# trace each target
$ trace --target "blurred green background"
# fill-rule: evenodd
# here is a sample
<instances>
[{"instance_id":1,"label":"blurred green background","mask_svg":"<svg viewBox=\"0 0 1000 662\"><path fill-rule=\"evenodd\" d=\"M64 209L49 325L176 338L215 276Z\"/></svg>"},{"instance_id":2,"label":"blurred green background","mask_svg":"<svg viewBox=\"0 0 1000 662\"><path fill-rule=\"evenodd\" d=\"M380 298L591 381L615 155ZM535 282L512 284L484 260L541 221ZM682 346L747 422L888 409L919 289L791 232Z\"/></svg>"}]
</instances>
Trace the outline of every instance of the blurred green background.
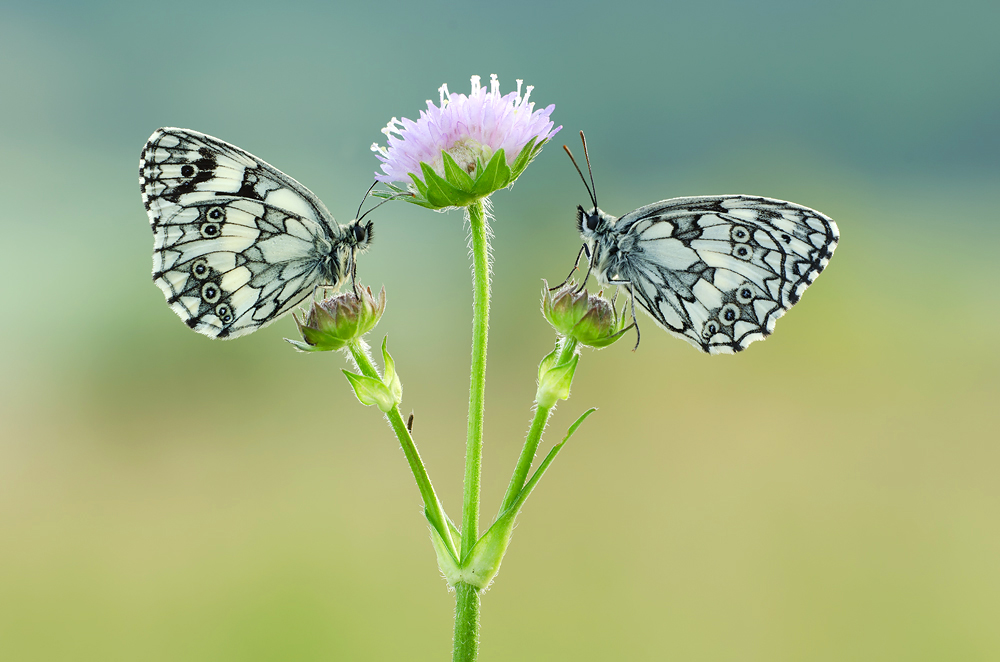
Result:
<instances>
[{"instance_id":1,"label":"blurred green background","mask_svg":"<svg viewBox=\"0 0 1000 662\"><path fill-rule=\"evenodd\" d=\"M416 491L396 442L377 411L358 406L341 374L340 355L298 355L280 339L295 333L291 318L234 342L214 342L186 330L149 279L152 238L139 196L136 161L145 139L160 125L190 127L241 145L315 190L341 222L351 218L377 164L368 147L391 116L414 117L441 84L467 92L469 75L498 73L504 93L523 77L564 130L511 190L495 194L495 264L484 483L485 521L498 505L529 420L536 366L554 339L538 311L539 279L562 280L578 247L573 209L587 194L559 146L588 131L601 207L615 215L669 196L728 193L764 194L814 207L837 219L843 239L831 266L770 338L736 357L706 357L646 322L642 347L633 355L627 342L583 357L572 398L555 414L549 444L588 406L600 407L565 450L527 506L502 570L483 602L482 660L1000 660L1000 296L997 201L1000 194L1000 6L995 2L598 2L213 4L18 2L0 4L0 315L0 660L444 660L450 656L452 598L437 570ZM459 519L470 340L471 289L463 218L397 203L376 211L377 243L360 265L363 282L388 288L389 308L372 341L388 332L421 450L451 517Z\"/></svg>"}]
</instances>

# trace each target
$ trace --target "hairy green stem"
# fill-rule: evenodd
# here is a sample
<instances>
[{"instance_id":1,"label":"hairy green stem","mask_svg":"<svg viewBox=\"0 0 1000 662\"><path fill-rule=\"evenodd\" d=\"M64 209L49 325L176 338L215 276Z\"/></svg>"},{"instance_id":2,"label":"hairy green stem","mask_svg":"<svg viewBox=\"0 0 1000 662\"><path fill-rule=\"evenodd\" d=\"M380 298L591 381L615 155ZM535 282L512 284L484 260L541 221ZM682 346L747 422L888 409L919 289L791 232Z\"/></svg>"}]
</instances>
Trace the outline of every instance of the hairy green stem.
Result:
<instances>
[{"instance_id":1,"label":"hairy green stem","mask_svg":"<svg viewBox=\"0 0 1000 662\"><path fill-rule=\"evenodd\" d=\"M540 443L542 434L554 407L545 407L538 405L535 410L534 416L527 435L508 488L498 513L498 517L513 505L523 488ZM555 365L562 365L571 359L579 343L573 338L565 338L562 342L562 346Z\"/></svg>"},{"instance_id":2,"label":"hairy green stem","mask_svg":"<svg viewBox=\"0 0 1000 662\"><path fill-rule=\"evenodd\" d=\"M456 605L453 654L453 662L475 662L478 656L479 644L480 602L481 598L479 590L475 587L462 582L455 585L456 595Z\"/></svg>"},{"instance_id":3,"label":"hairy green stem","mask_svg":"<svg viewBox=\"0 0 1000 662\"><path fill-rule=\"evenodd\" d=\"M425 505L426 516L449 546L453 554L458 558L458 550L449 530L443 508L435 492L428 474L411 435L404 422L397 405L385 414L399 441L410 467ZM382 379L359 341L355 340L348 345L358 369L366 376L376 379Z\"/></svg>"},{"instance_id":4,"label":"hairy green stem","mask_svg":"<svg viewBox=\"0 0 1000 662\"><path fill-rule=\"evenodd\" d=\"M485 396L486 362L490 290L488 229L483 200L478 200L468 207L472 244L473 270L473 338L462 521L461 559L465 559L477 541L478 535ZM474 662L478 656L480 617L480 594L476 587L460 582L456 586L456 603L453 660L457 662Z\"/></svg>"},{"instance_id":5,"label":"hairy green stem","mask_svg":"<svg viewBox=\"0 0 1000 662\"><path fill-rule=\"evenodd\" d=\"M472 245L474 298L473 341L464 487L462 538L461 553L463 558L471 551L478 538L479 512L485 397L486 362L490 288L489 283L489 258L488 229L482 200L478 200L468 207L471 230Z\"/></svg>"}]
</instances>

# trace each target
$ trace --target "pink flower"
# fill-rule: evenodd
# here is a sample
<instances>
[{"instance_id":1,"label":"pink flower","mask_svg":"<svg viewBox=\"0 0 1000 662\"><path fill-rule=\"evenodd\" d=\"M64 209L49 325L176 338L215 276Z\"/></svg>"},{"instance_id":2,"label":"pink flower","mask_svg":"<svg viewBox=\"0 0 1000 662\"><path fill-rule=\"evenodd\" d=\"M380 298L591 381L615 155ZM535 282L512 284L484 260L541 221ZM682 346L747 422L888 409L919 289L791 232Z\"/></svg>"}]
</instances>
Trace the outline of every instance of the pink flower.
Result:
<instances>
[{"instance_id":1,"label":"pink flower","mask_svg":"<svg viewBox=\"0 0 1000 662\"><path fill-rule=\"evenodd\" d=\"M490 92L481 86L479 76L471 76L471 92L468 96L449 92L446 85L440 86L440 106L427 100L427 110L421 111L418 121L393 118L382 131L387 137L387 146L372 145L371 149L381 162L381 173L376 173L375 179L388 184L418 179L424 187L429 183L420 163L426 164L439 176L461 188L465 188L448 169L442 152L447 153L458 167L474 181L486 170L495 153L502 149L509 176L506 182L501 177L492 191L512 183L545 142L556 134L562 127L554 128L550 117L555 104L536 111L529 99L534 86L528 86L521 97L522 80L517 80L517 90L501 97L497 75L491 75ZM532 150L522 157L522 152L530 145Z\"/></svg>"}]
</instances>

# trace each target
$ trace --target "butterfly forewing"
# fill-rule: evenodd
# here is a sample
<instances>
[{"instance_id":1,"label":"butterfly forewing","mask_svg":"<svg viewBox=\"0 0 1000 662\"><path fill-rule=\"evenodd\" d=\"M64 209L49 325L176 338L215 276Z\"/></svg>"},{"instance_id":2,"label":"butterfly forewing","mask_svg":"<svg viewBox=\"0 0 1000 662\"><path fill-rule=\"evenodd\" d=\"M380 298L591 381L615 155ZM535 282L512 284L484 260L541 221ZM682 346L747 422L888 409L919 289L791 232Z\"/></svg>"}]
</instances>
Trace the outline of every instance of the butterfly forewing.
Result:
<instances>
[{"instance_id":1,"label":"butterfly forewing","mask_svg":"<svg viewBox=\"0 0 1000 662\"><path fill-rule=\"evenodd\" d=\"M164 293L170 306L191 328L210 337L233 338L255 331L288 312L318 285L338 286L343 280L349 251L344 243L345 232L316 197L295 180L239 148L212 137L185 129L166 128L155 131L146 144L140 162L140 186L154 235L153 279Z\"/></svg>"},{"instance_id":2,"label":"butterfly forewing","mask_svg":"<svg viewBox=\"0 0 1000 662\"><path fill-rule=\"evenodd\" d=\"M827 265L840 237L834 221L814 210L792 203L754 196L730 195L670 199L643 207L617 220L602 240L601 252L618 255L607 263L604 279L630 282L638 304L663 328L712 354L736 352L773 332L775 321L797 302L806 288Z\"/></svg>"}]
</instances>

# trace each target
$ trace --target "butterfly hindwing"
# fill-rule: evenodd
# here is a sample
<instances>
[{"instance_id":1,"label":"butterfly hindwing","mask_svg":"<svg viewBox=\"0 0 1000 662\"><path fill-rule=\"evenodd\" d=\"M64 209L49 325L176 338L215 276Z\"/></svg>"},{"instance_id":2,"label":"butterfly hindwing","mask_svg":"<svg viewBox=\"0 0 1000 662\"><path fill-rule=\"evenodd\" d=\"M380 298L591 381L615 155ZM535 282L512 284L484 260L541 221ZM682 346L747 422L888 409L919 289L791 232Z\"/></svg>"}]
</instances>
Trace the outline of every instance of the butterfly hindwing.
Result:
<instances>
[{"instance_id":1,"label":"butterfly hindwing","mask_svg":"<svg viewBox=\"0 0 1000 662\"><path fill-rule=\"evenodd\" d=\"M253 200L231 199L191 205L155 230L154 280L164 293L171 308L193 329L212 337L233 338L253 331L280 317L307 296L315 285L336 280L324 272L323 248L317 246L316 224Z\"/></svg>"},{"instance_id":2,"label":"butterfly hindwing","mask_svg":"<svg viewBox=\"0 0 1000 662\"><path fill-rule=\"evenodd\" d=\"M840 236L835 222L819 212L793 203L759 197L735 195L678 198L643 207L619 219L608 236L613 237L622 256L616 263L617 279L629 281L639 304L660 326L708 353L733 353L773 332L775 321L800 299L802 293L829 262Z\"/></svg>"},{"instance_id":3,"label":"butterfly hindwing","mask_svg":"<svg viewBox=\"0 0 1000 662\"><path fill-rule=\"evenodd\" d=\"M153 279L163 291L171 308L193 329L210 337L232 338L247 334L279 318L312 292L315 285L338 285L342 281L348 252L343 242L343 228L335 223L321 201L298 182L241 149L206 135L183 129L164 128L154 132L144 148L140 164L140 185L154 234Z\"/></svg>"}]
</instances>

